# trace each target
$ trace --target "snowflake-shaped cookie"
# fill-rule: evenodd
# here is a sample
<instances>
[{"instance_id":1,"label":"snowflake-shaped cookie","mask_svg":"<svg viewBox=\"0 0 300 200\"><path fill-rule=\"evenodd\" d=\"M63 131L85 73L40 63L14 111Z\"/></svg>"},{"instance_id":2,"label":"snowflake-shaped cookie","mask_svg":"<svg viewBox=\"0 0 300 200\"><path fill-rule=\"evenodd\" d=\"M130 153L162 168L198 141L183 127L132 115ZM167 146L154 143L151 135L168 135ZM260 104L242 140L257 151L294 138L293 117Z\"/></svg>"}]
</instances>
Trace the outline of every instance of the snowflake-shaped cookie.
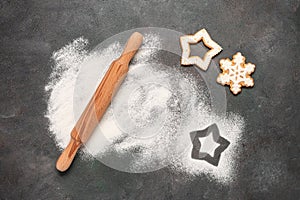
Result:
<instances>
[{"instance_id":1,"label":"snowflake-shaped cookie","mask_svg":"<svg viewBox=\"0 0 300 200\"><path fill-rule=\"evenodd\" d=\"M223 85L230 85L230 89L232 93L236 95L241 92L241 87L243 86L247 87L251 87L254 85L254 81L251 77L250 75L254 72L255 68L255 65L251 63L245 63L245 57L239 52L238 52L234 55L232 60L228 59L221 59L220 62L220 68L221 68L223 72L219 74L218 79L217 77L217 82Z\"/></svg>"}]
</instances>

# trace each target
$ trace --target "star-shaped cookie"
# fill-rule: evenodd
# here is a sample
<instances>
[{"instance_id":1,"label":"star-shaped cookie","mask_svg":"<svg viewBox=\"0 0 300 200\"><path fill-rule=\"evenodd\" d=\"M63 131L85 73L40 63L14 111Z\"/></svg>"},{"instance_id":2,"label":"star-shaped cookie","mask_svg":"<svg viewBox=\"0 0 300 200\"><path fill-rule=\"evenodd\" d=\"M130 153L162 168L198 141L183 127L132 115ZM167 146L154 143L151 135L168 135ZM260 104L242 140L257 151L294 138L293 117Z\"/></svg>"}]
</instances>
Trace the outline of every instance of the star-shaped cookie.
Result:
<instances>
[{"instance_id":1,"label":"star-shaped cookie","mask_svg":"<svg viewBox=\"0 0 300 200\"><path fill-rule=\"evenodd\" d=\"M193 35L189 35L181 36L180 38L180 42L182 50L181 64L184 65L194 65L194 64L204 71L206 71L210 63L212 58L222 51L222 48L217 43L212 40L208 33L205 29L202 29ZM210 50L206 52L203 58L201 58L198 56L190 56L191 51L190 48L190 44L196 44L202 41L203 41L203 44L210 49Z\"/></svg>"},{"instance_id":2,"label":"star-shaped cookie","mask_svg":"<svg viewBox=\"0 0 300 200\"><path fill-rule=\"evenodd\" d=\"M193 145L191 156L193 159L204 160L211 164L215 166L219 166L218 165L222 151L223 152L229 145L231 143L224 138L220 136L219 131L219 130L216 124L213 124L203 130L199 130L191 132L190 135Z\"/></svg>"}]
</instances>

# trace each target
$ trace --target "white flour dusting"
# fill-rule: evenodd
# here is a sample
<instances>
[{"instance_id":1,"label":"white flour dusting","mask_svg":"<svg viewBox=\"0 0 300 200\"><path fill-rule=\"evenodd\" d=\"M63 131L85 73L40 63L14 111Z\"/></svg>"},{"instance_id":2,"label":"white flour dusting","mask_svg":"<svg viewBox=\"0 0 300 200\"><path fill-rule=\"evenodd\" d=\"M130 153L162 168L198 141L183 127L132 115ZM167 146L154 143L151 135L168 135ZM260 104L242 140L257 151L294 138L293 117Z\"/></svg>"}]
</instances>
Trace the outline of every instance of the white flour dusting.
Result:
<instances>
[{"instance_id":1,"label":"white flour dusting","mask_svg":"<svg viewBox=\"0 0 300 200\"><path fill-rule=\"evenodd\" d=\"M54 52L52 58L54 62L53 71L50 77L50 82L45 88L46 92L50 94L48 101L48 112L45 116L49 118L50 125L49 128L51 132L55 138L57 145L60 149L65 148L69 141L70 135L68 134L75 124L73 110L73 95L77 74L78 76L79 64L87 57L87 52L85 48L88 43L86 39L82 38L78 38L58 51Z\"/></svg>"},{"instance_id":2,"label":"white flour dusting","mask_svg":"<svg viewBox=\"0 0 300 200\"><path fill-rule=\"evenodd\" d=\"M184 73L174 67L167 66L156 62L155 55L161 47L160 39L157 35L149 34L145 36L143 50L139 51L133 61L128 74L109 108L89 141L82 150L82 157L104 157L113 151L118 155L126 155L129 151L133 157L128 167L137 171L141 169L154 167L158 163L169 166L174 171L185 173L191 177L201 174L207 174L221 182L229 182L234 179L235 171L234 157L237 155L240 136L243 130L243 118L233 114L226 117L219 117L210 112L209 100L204 91L206 87L199 86L199 82L192 74ZM70 139L70 132L87 102L103 76L110 63L121 54L123 46L116 42L105 49L90 53L86 49L88 41L82 38L78 38L58 51L54 52L52 57L54 64L49 84L44 88L49 96L47 117L49 121L49 129L60 149L65 148ZM192 145L189 132L205 128L215 122L220 129L220 135L230 141L230 146L222 153L218 168L204 161L196 160L190 158ZM83 69L83 63L93 63L90 68ZM78 85L76 81L79 75L81 79Z\"/></svg>"}]
</instances>

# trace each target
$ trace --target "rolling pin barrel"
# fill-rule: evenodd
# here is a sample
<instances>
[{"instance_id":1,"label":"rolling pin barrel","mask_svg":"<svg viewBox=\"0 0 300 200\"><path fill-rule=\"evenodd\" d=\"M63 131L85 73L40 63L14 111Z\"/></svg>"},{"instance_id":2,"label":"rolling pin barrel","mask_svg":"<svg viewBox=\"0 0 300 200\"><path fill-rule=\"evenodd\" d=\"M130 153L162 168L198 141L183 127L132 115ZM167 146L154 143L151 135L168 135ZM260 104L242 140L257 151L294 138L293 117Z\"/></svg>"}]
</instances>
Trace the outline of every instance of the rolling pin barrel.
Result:
<instances>
[{"instance_id":1,"label":"rolling pin barrel","mask_svg":"<svg viewBox=\"0 0 300 200\"><path fill-rule=\"evenodd\" d=\"M104 77L100 83L91 99L74 127L71 132L71 139L68 145L62 153L58 160L57 159L56 168L60 171L64 171L68 169L72 162L75 156L77 151L82 144L86 143L89 138L101 119L110 104L114 91L118 88L128 71L128 67L129 63L138 50L142 43L143 37L139 32L135 32L129 38L120 57L111 64L109 68Z\"/></svg>"}]
</instances>

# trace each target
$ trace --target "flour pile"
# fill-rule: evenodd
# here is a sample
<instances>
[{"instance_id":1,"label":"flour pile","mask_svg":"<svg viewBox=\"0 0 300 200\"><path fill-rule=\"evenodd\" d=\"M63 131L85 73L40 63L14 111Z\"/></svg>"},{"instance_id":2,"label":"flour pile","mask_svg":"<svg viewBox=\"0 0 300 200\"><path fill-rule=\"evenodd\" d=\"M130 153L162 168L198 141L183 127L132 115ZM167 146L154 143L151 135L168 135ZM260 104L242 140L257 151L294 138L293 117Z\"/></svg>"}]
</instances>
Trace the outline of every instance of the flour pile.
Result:
<instances>
[{"instance_id":1,"label":"flour pile","mask_svg":"<svg viewBox=\"0 0 300 200\"><path fill-rule=\"evenodd\" d=\"M242 117L232 114L226 117L221 117L212 113L209 97L206 86L200 75L191 69L183 70L178 66L169 66L158 61L157 56L161 47L159 35L149 34L145 36L142 48L135 57L130 66L128 74L117 93L106 113L88 142L82 150L81 157L86 158L95 157L105 164L119 170L131 172L142 172L153 171L167 166L176 171L185 173L192 176L196 176L200 174L207 174L221 182L230 182L234 177L235 168L234 159L238 151L239 140L244 126ZM48 101L48 110L46 116L49 120L49 129L57 145L61 149L65 148L70 139L70 132L91 96L103 77L108 67L112 61L120 56L123 46L119 42L115 42L105 48L89 52L86 50L88 42L85 38L79 38L54 53L52 58L54 62L53 69L49 84L44 88L49 96ZM230 145L222 154L218 167L213 166L205 161L191 159L190 155L192 144L190 139L189 132L205 128L215 122L219 127L220 135L230 141Z\"/></svg>"}]
</instances>

